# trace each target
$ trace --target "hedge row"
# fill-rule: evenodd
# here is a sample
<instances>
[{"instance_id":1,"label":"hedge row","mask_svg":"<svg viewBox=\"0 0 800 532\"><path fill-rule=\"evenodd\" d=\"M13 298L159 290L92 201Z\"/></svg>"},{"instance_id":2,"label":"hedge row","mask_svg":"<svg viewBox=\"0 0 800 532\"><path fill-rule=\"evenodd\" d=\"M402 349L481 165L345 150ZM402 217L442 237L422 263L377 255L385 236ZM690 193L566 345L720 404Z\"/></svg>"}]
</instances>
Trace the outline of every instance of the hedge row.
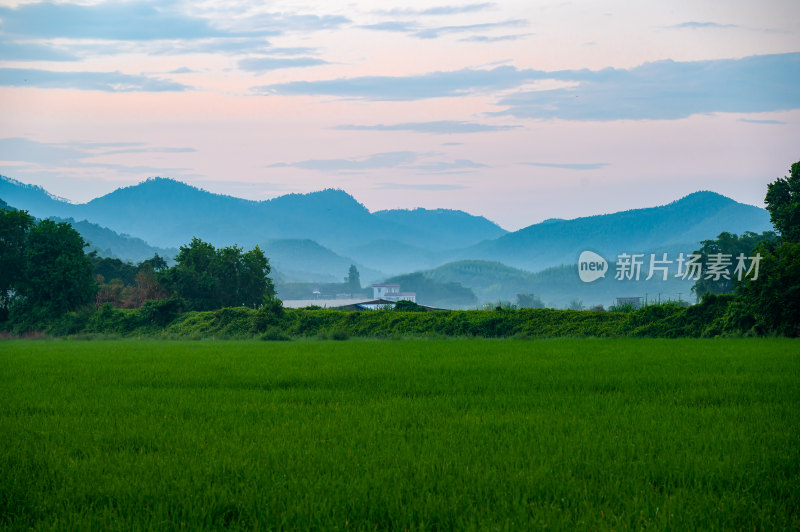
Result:
<instances>
[{"instance_id":1,"label":"hedge row","mask_svg":"<svg viewBox=\"0 0 800 532\"><path fill-rule=\"evenodd\" d=\"M410 336L445 336L497 338L596 337L640 336L647 337L697 337L748 333L741 328L742 320L731 297L713 295L697 305L686 307L675 304L652 305L630 312L615 312L539 309L508 309L430 312L399 312L391 310L352 312L328 310L286 309L273 305L260 309L232 308L201 312L180 312L180 301L175 299L149 302L140 309L130 310L104 306L98 310L70 313L57 320L36 327L26 324L11 331L18 333L34 329L56 336L84 335L143 336L195 339L208 338L259 338L276 340L306 337L335 338L359 337L390 338Z\"/></svg>"}]
</instances>

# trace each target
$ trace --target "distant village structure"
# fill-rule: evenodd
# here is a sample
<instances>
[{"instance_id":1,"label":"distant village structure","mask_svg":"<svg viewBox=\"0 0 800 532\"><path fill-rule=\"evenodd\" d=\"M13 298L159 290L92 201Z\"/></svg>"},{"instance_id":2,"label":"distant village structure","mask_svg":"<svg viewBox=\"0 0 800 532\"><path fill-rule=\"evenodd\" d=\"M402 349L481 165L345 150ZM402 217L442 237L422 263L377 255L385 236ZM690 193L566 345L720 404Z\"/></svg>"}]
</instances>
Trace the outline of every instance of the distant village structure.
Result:
<instances>
[{"instance_id":1,"label":"distant village structure","mask_svg":"<svg viewBox=\"0 0 800 532\"><path fill-rule=\"evenodd\" d=\"M323 308L335 308L343 310L375 310L391 308L399 301L405 300L416 303L416 292L402 292L400 284L380 283L371 285L373 292L373 299L358 299L348 298L349 294L337 294L336 299L323 299L318 297L321 293L314 291L315 299L291 300L284 300L283 305L288 308L302 308L310 306L315 306Z\"/></svg>"},{"instance_id":2,"label":"distant village structure","mask_svg":"<svg viewBox=\"0 0 800 532\"><path fill-rule=\"evenodd\" d=\"M373 299L377 300L381 299L394 302L402 300L408 300L406 301L416 302L416 292L400 292L400 284L372 284L373 292Z\"/></svg>"}]
</instances>

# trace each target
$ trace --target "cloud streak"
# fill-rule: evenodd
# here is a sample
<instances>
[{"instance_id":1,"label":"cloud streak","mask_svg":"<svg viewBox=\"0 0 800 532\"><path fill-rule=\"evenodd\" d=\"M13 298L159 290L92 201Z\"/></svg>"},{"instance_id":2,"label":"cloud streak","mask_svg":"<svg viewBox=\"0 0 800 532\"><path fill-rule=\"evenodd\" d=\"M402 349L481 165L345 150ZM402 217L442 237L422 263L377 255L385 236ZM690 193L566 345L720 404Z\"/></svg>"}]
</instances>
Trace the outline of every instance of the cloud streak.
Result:
<instances>
[{"instance_id":1,"label":"cloud streak","mask_svg":"<svg viewBox=\"0 0 800 532\"><path fill-rule=\"evenodd\" d=\"M41 142L19 137L0 138L0 160L12 162L25 162L58 166L65 165L88 167L131 168L113 164L85 162L84 160L100 156L134 153L193 153L198 150L188 147L150 147L141 142L105 142L91 143L79 142L51 143Z\"/></svg>"},{"instance_id":2,"label":"cloud streak","mask_svg":"<svg viewBox=\"0 0 800 532\"><path fill-rule=\"evenodd\" d=\"M60 165L73 162L79 159L91 156L89 152L62 145L42 143L18 137L0 139L0 161L31 162L42 164Z\"/></svg>"},{"instance_id":3,"label":"cloud streak","mask_svg":"<svg viewBox=\"0 0 800 532\"><path fill-rule=\"evenodd\" d=\"M163 39L191 39L226 36L230 33L214 28L207 19L191 16L174 11L170 6L161 9L154 2L107 2L93 5L41 2L21 5L14 7L0 7L0 17L4 33L12 35L24 35L28 37L123 40L141 41Z\"/></svg>"},{"instance_id":4,"label":"cloud streak","mask_svg":"<svg viewBox=\"0 0 800 532\"><path fill-rule=\"evenodd\" d=\"M0 68L0 86L49 88L50 89L65 89L94 90L108 92L153 92L184 91L192 88L186 85L167 80L140 75L133 75L116 72L63 72L34 69Z\"/></svg>"},{"instance_id":5,"label":"cloud streak","mask_svg":"<svg viewBox=\"0 0 800 532\"><path fill-rule=\"evenodd\" d=\"M0 56L5 61L74 61L78 59L76 56L66 51L50 46L35 43L25 42L4 41L0 41Z\"/></svg>"},{"instance_id":6,"label":"cloud streak","mask_svg":"<svg viewBox=\"0 0 800 532\"><path fill-rule=\"evenodd\" d=\"M416 161L418 157L416 153L408 151L397 151L395 152L377 153L361 159L316 159L303 161L292 163L278 163L268 166L273 168L280 167L292 167L310 170L327 171L352 171L378 169L393 168L412 163Z\"/></svg>"},{"instance_id":7,"label":"cloud streak","mask_svg":"<svg viewBox=\"0 0 800 532\"><path fill-rule=\"evenodd\" d=\"M508 125L493 125L462 121L431 121L429 122L421 122L403 123L386 125L382 124L370 125L341 125L333 128L337 130L352 131L406 131L436 134L461 134L502 131L517 129L522 126Z\"/></svg>"},{"instance_id":8,"label":"cloud streak","mask_svg":"<svg viewBox=\"0 0 800 532\"><path fill-rule=\"evenodd\" d=\"M466 42L492 43L497 42L512 41L519 40L532 35L532 33L527 33L523 34L516 34L496 36L492 36L478 35L461 38L459 41Z\"/></svg>"},{"instance_id":9,"label":"cloud streak","mask_svg":"<svg viewBox=\"0 0 800 532\"><path fill-rule=\"evenodd\" d=\"M328 64L328 61L312 57L282 58L268 57L253 57L240 60L237 66L242 70L253 72L262 72L281 69L314 66Z\"/></svg>"},{"instance_id":10,"label":"cloud streak","mask_svg":"<svg viewBox=\"0 0 800 532\"><path fill-rule=\"evenodd\" d=\"M505 109L494 114L526 118L602 121L626 119L678 119L701 113L729 112L750 113L800 109L800 52L730 59L684 62L668 60L647 63L631 69L573 70L547 71L500 66L490 69L465 69L454 71L440 71L407 76L370 76L314 81L299 81L255 87L252 91L262 94L330 96L352 99L383 101L406 101L433 98L486 95L512 90L534 81L553 80L567 83L571 86L549 90L524 90L502 96L494 102Z\"/></svg>"},{"instance_id":11,"label":"cloud streak","mask_svg":"<svg viewBox=\"0 0 800 532\"><path fill-rule=\"evenodd\" d=\"M574 170L580 171L595 170L603 168L610 165L610 163L554 163L532 162L524 162L520 163L529 166L552 168Z\"/></svg>"},{"instance_id":12,"label":"cloud streak","mask_svg":"<svg viewBox=\"0 0 800 532\"><path fill-rule=\"evenodd\" d=\"M462 190L468 188L464 185L458 184L442 184L438 183L422 184L399 183L391 182L382 182L376 184L376 188L386 190L410 190L433 191L439 191Z\"/></svg>"},{"instance_id":13,"label":"cloud streak","mask_svg":"<svg viewBox=\"0 0 800 532\"><path fill-rule=\"evenodd\" d=\"M345 98L371 100L403 101L467 95L484 90L503 90L519 86L529 79L534 79L530 71L520 71L511 66L502 66L487 70L464 69L456 71L440 71L408 76L370 76L314 81L298 81L255 87L251 90L257 93L268 94L328 96L337 96ZM542 78L544 73L538 73L535 77Z\"/></svg>"},{"instance_id":14,"label":"cloud streak","mask_svg":"<svg viewBox=\"0 0 800 532\"><path fill-rule=\"evenodd\" d=\"M784 125L788 124L788 122L777 120L765 119L761 120L757 119L748 119L742 118L738 120L741 122L754 124L773 125Z\"/></svg>"},{"instance_id":15,"label":"cloud streak","mask_svg":"<svg viewBox=\"0 0 800 532\"><path fill-rule=\"evenodd\" d=\"M505 21L462 25L451 25L425 28L412 21L394 20L359 26L363 29L406 33L414 37L422 39L436 39L448 34L490 31L512 27L519 27L527 25L527 21L520 19L514 19ZM473 38L477 42L492 42L504 40L515 40L526 35L509 35L496 37L486 36L477 36Z\"/></svg>"},{"instance_id":16,"label":"cloud streak","mask_svg":"<svg viewBox=\"0 0 800 532\"><path fill-rule=\"evenodd\" d=\"M680 62L670 60L647 63L629 70L611 69L550 72L549 76L556 80L577 82L577 86L543 91L523 91L502 97L497 103L508 108L499 115L509 115L519 118L549 118L603 121L627 119L637 120L646 119L667 120L685 118L694 114L724 112L737 113L767 112L800 108L800 53L754 56L738 59Z\"/></svg>"},{"instance_id":17,"label":"cloud streak","mask_svg":"<svg viewBox=\"0 0 800 532\"><path fill-rule=\"evenodd\" d=\"M408 8L404 9L398 8L390 10L380 10L375 12L379 14L391 16L431 16L454 15L473 12L480 11L493 7L495 3L475 3L459 6L448 5L442 6L436 6L424 9L412 9Z\"/></svg>"},{"instance_id":18,"label":"cloud streak","mask_svg":"<svg viewBox=\"0 0 800 532\"><path fill-rule=\"evenodd\" d=\"M526 21L518 19L499 22L465 25L458 25L444 26L424 29L413 33L414 36L423 39L435 39L447 34L494 30L499 28L518 27L526 25Z\"/></svg>"},{"instance_id":19,"label":"cloud streak","mask_svg":"<svg viewBox=\"0 0 800 532\"><path fill-rule=\"evenodd\" d=\"M722 24L714 22L705 22L690 21L666 27L669 29L697 29L714 28L718 29L733 28L737 28L738 26L734 24Z\"/></svg>"},{"instance_id":20,"label":"cloud streak","mask_svg":"<svg viewBox=\"0 0 800 532\"><path fill-rule=\"evenodd\" d=\"M390 152L377 153L358 159L314 159L289 163L282 162L269 165L268 168L283 168L288 167L327 172L358 172L367 170L388 169L399 169L420 171L424 173L448 173L459 170L468 170L488 167L483 164L464 159L458 159L451 161L429 160L437 154L421 154L410 151L396 151Z\"/></svg>"}]
</instances>

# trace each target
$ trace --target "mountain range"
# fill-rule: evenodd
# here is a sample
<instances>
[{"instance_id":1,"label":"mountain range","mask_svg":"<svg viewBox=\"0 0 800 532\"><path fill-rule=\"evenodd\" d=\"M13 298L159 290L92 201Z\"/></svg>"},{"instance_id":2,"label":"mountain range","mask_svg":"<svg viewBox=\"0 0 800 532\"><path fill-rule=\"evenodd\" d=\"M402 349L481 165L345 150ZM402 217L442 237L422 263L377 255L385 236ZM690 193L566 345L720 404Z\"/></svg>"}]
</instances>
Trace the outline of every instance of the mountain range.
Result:
<instances>
[{"instance_id":1,"label":"mountain range","mask_svg":"<svg viewBox=\"0 0 800 532\"><path fill-rule=\"evenodd\" d=\"M610 258L622 252L633 253L675 249L690 250L697 249L701 240L714 238L721 232L741 233L745 231L761 232L773 229L766 210L737 202L714 192L699 191L663 206L630 210L616 213L578 218L571 220L548 220L459 251L456 256L461 259L477 259L495 261L530 271L536 271L561 264L575 264L580 251L591 250Z\"/></svg>"},{"instance_id":2,"label":"mountain range","mask_svg":"<svg viewBox=\"0 0 800 532\"><path fill-rule=\"evenodd\" d=\"M50 194L42 188L23 184L3 176L0 180L0 196L10 204L28 211L36 217L56 216L80 220L85 219L113 230L146 240L149 244L162 247L177 247L197 236L215 245L237 244L249 247L266 240L283 239L310 239L334 250L356 247L374 241L394 240L408 245L442 249L454 249L474 244L507 233L488 219L462 212L445 210L383 211L373 213L344 191L331 189L305 194L291 194L264 201L252 201L208 192L171 179L153 178L134 186L122 188L83 204L72 204Z\"/></svg>"},{"instance_id":3,"label":"mountain range","mask_svg":"<svg viewBox=\"0 0 800 532\"><path fill-rule=\"evenodd\" d=\"M0 197L9 204L28 211L35 216L69 218L95 247L130 260L141 260L142 253L167 253L197 236L217 246L237 244L246 248L259 244L271 258L277 275L284 280L341 281L352 263L362 272L362 282L372 282L394 275L418 271L432 272L445 264L462 261L485 261L520 270L525 274L576 262L579 252L590 249L612 260L619 253L646 253L658 251L690 251L698 248L701 240L714 238L722 231L735 232L773 230L766 210L744 204L710 191L696 192L665 205L567 220L553 218L510 233L486 218L457 210L439 209L387 210L372 212L343 190L330 189L306 194L291 194L264 201L254 201L216 194L170 179L153 178L131 187L121 188L83 204L73 204L40 188L0 176ZM483 266L478 281L469 281L478 296L508 295L511 284L498 291L485 290L498 278L514 279L514 291L534 282L530 279ZM439 277L441 281L454 282L459 276ZM113 231L120 239L112 246ZM131 251L124 251L126 239Z\"/></svg>"}]
</instances>

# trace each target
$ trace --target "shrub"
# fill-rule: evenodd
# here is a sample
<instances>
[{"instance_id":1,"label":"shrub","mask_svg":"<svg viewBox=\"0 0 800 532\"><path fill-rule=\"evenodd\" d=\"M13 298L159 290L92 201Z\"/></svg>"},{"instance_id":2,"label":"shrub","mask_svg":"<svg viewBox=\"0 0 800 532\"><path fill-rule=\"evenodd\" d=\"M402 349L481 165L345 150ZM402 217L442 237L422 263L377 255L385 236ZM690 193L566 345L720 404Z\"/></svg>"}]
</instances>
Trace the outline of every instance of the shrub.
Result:
<instances>
[{"instance_id":1,"label":"shrub","mask_svg":"<svg viewBox=\"0 0 800 532\"><path fill-rule=\"evenodd\" d=\"M141 321L159 327L163 327L174 321L186 305L181 298L174 296L168 299L146 301L138 311Z\"/></svg>"},{"instance_id":2,"label":"shrub","mask_svg":"<svg viewBox=\"0 0 800 532\"><path fill-rule=\"evenodd\" d=\"M268 341L289 341L293 339L282 329L276 326L270 326L260 337L261 340Z\"/></svg>"},{"instance_id":3,"label":"shrub","mask_svg":"<svg viewBox=\"0 0 800 532\"><path fill-rule=\"evenodd\" d=\"M423 306L416 303L412 301L405 300L401 300L396 302L393 310L397 312L427 312L427 309Z\"/></svg>"}]
</instances>

